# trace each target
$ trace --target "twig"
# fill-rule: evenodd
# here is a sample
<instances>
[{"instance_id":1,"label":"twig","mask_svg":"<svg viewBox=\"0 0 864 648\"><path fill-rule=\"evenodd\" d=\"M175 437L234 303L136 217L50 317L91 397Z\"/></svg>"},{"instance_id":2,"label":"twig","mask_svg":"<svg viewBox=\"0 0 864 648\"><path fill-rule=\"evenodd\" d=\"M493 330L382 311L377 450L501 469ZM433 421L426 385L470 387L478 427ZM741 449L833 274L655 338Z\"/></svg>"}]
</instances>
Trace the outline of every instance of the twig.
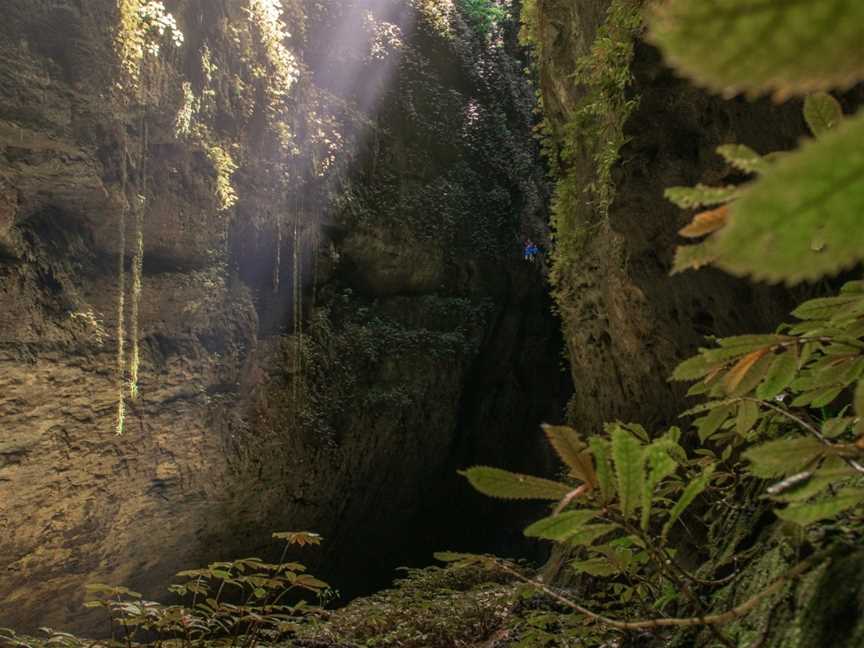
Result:
<instances>
[{"instance_id":1,"label":"twig","mask_svg":"<svg viewBox=\"0 0 864 648\"><path fill-rule=\"evenodd\" d=\"M507 573L545 593L559 602L596 621L616 629L627 631L659 628L668 626L679 627L709 626L727 623L739 618L752 610L764 599L780 590L785 584L803 574L828 558L829 552L820 552L800 562L761 591L741 604L722 613L698 617L676 618L661 618L636 621L621 621L604 616L580 605L556 592L543 583L525 576L505 563L496 562L495 565Z\"/></svg>"},{"instance_id":2,"label":"twig","mask_svg":"<svg viewBox=\"0 0 864 648\"><path fill-rule=\"evenodd\" d=\"M760 404L780 414L797 423L812 434L824 445L828 447L834 447L834 444L824 437L820 431L814 426L803 419L782 408L771 403L754 398L746 397L739 400L754 402ZM846 457L841 457L847 464L859 473L864 474L864 465L853 459Z\"/></svg>"}]
</instances>

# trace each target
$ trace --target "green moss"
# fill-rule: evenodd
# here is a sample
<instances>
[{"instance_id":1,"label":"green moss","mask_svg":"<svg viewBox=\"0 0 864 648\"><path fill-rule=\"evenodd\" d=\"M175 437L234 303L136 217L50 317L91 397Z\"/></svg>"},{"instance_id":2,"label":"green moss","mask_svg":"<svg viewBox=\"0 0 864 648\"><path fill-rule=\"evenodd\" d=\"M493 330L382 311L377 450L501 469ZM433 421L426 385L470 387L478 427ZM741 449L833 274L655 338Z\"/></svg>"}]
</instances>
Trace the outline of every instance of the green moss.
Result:
<instances>
[{"instance_id":1,"label":"green moss","mask_svg":"<svg viewBox=\"0 0 864 648\"><path fill-rule=\"evenodd\" d=\"M614 0L608 8L606 19L586 53L573 52L572 83L578 90L578 97L562 118L546 117L540 127L544 152L549 162L551 173L556 182L552 205L552 222L556 242L551 279L561 301L566 301L567 282L575 266L582 259L593 228L604 222L615 195L612 171L625 142L624 125L638 101L627 93L632 78L630 68L636 39L643 29L640 0ZM532 0L523 6L521 38L523 43L537 47L537 59L541 61L554 55L539 37L544 17ZM566 58L568 52L554 54Z\"/></svg>"},{"instance_id":2,"label":"green moss","mask_svg":"<svg viewBox=\"0 0 864 648\"><path fill-rule=\"evenodd\" d=\"M500 627L513 601L513 586L507 584L500 575L472 567L452 567L447 569L433 568L406 571L406 577L398 582L395 588L361 599L334 613L327 623L302 632L302 637L333 645L371 646L409 648L449 648L453 646L470 645L487 638Z\"/></svg>"}]
</instances>

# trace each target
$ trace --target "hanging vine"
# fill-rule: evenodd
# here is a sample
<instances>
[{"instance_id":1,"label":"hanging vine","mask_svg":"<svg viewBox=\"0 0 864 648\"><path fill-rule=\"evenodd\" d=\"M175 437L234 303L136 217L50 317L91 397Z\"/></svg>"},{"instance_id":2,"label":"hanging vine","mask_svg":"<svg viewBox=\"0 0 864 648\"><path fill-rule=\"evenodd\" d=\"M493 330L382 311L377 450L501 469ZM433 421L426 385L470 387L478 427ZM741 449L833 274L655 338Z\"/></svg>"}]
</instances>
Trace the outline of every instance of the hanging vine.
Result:
<instances>
[{"instance_id":1,"label":"hanging vine","mask_svg":"<svg viewBox=\"0 0 864 648\"><path fill-rule=\"evenodd\" d=\"M148 111L151 104L158 107L164 82L160 54L166 44L178 48L183 42L183 35L173 17L159 0L117 0L118 22L114 40L115 52L118 58L118 77L112 96L115 112L119 117L119 137L121 153L121 189L122 201L119 218L118 254L117 335L116 371L117 397L115 432L118 436L124 432L127 394L132 401L139 396L140 345L140 302L143 285L144 225L147 195L147 163L149 143ZM133 110L140 110L140 146L133 166L136 173L136 188L131 190L129 180L129 146L126 120ZM134 216L134 249L131 267L131 308L128 330L126 324L127 287L125 261L127 238L127 213L131 206ZM131 347L127 368L126 335L130 337Z\"/></svg>"}]
</instances>

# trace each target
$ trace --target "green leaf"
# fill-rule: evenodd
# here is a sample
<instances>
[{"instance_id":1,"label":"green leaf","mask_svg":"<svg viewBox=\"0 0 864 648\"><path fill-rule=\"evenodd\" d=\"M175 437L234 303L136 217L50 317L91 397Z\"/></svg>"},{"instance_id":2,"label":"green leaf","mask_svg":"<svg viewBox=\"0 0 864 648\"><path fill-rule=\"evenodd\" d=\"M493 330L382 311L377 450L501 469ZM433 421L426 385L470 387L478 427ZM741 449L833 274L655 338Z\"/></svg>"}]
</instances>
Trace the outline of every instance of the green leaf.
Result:
<instances>
[{"instance_id":1,"label":"green leaf","mask_svg":"<svg viewBox=\"0 0 864 648\"><path fill-rule=\"evenodd\" d=\"M852 294L843 294L835 296L809 300L799 305L791 314L802 320L824 320L829 319L849 304L856 303L861 299L860 295Z\"/></svg>"},{"instance_id":2,"label":"green leaf","mask_svg":"<svg viewBox=\"0 0 864 648\"><path fill-rule=\"evenodd\" d=\"M864 4L855 0L824 0L804 2L749 0L725 0L721 3L689 0L668 0L656 4L650 18L651 38L661 49L670 63L682 73L700 84L729 95L744 92L754 95L772 91L779 95L799 94L836 87L849 87L864 77L864 59L861 55L861 26L864 22Z\"/></svg>"},{"instance_id":3,"label":"green leaf","mask_svg":"<svg viewBox=\"0 0 864 648\"><path fill-rule=\"evenodd\" d=\"M773 478L792 474L798 472L806 466L823 455L826 447L817 439L810 436L804 437L784 438L759 445L744 452L743 457L751 462L750 471L753 475L763 478Z\"/></svg>"},{"instance_id":4,"label":"green leaf","mask_svg":"<svg viewBox=\"0 0 864 648\"><path fill-rule=\"evenodd\" d=\"M573 535L567 538L567 543L571 546L586 546L591 544L596 540L620 528L617 524L592 524L584 526Z\"/></svg>"},{"instance_id":5,"label":"green leaf","mask_svg":"<svg viewBox=\"0 0 864 648\"><path fill-rule=\"evenodd\" d=\"M488 566L493 565L496 560L492 557L483 555L448 551L434 552L433 557L437 560L448 563L458 563L464 565L474 565L478 564Z\"/></svg>"},{"instance_id":6,"label":"green leaf","mask_svg":"<svg viewBox=\"0 0 864 648\"><path fill-rule=\"evenodd\" d=\"M690 505L698 495L702 493L708 485L715 470L715 465L711 464L705 468L702 474L687 485L681 496L670 511L669 517L662 530L662 537L665 539L673 525L681 515Z\"/></svg>"},{"instance_id":7,"label":"green leaf","mask_svg":"<svg viewBox=\"0 0 864 648\"><path fill-rule=\"evenodd\" d=\"M847 488L828 499L802 504L794 504L784 509L775 512L781 519L801 525L807 525L822 520L834 517L840 513L864 502L864 489Z\"/></svg>"},{"instance_id":8,"label":"green leaf","mask_svg":"<svg viewBox=\"0 0 864 648\"><path fill-rule=\"evenodd\" d=\"M763 381L756 389L756 397L762 400L771 400L787 389L794 379L797 372L797 361L793 354L789 352L783 352L775 357Z\"/></svg>"},{"instance_id":9,"label":"green leaf","mask_svg":"<svg viewBox=\"0 0 864 648\"><path fill-rule=\"evenodd\" d=\"M683 209L687 209L705 206L710 206L728 203L739 195L740 187L733 185L721 187L715 187L699 184L693 187L670 187L665 190L664 195L667 199Z\"/></svg>"},{"instance_id":10,"label":"green leaf","mask_svg":"<svg viewBox=\"0 0 864 648\"><path fill-rule=\"evenodd\" d=\"M594 558L586 560L571 562L570 567L578 573L586 573L592 576L598 577L602 577L614 575L620 572L619 568L605 558Z\"/></svg>"},{"instance_id":11,"label":"green leaf","mask_svg":"<svg viewBox=\"0 0 864 648\"><path fill-rule=\"evenodd\" d=\"M642 514L641 525L643 529L647 530L650 520L650 516L655 488L661 481L675 472L678 466L677 462L669 455L664 443L660 442L647 447L645 451L645 461L647 465L647 477L643 485L642 502Z\"/></svg>"},{"instance_id":12,"label":"green leaf","mask_svg":"<svg viewBox=\"0 0 864 648\"><path fill-rule=\"evenodd\" d=\"M528 526L524 531L525 537L535 537L557 541L563 541L580 531L587 522L598 515L598 511L588 510L573 510L541 519Z\"/></svg>"},{"instance_id":13,"label":"green leaf","mask_svg":"<svg viewBox=\"0 0 864 648\"><path fill-rule=\"evenodd\" d=\"M475 489L487 496L505 499L526 499L559 500L566 496L571 489L565 484L536 477L511 472L496 468L481 466L477 466L458 473L467 478Z\"/></svg>"},{"instance_id":14,"label":"green leaf","mask_svg":"<svg viewBox=\"0 0 864 648\"><path fill-rule=\"evenodd\" d=\"M718 147L717 152L730 164L736 168L746 173L760 173L767 169L769 165L763 157L747 146L738 144L730 144Z\"/></svg>"},{"instance_id":15,"label":"green leaf","mask_svg":"<svg viewBox=\"0 0 864 648\"><path fill-rule=\"evenodd\" d=\"M753 427L757 421L759 416L759 409L757 404L752 401L744 401L739 405L736 421L736 433L740 436L745 436Z\"/></svg>"},{"instance_id":16,"label":"green leaf","mask_svg":"<svg viewBox=\"0 0 864 648\"><path fill-rule=\"evenodd\" d=\"M813 135L820 138L839 124L843 117L842 109L838 101L828 93L820 92L806 96L804 104L804 117Z\"/></svg>"},{"instance_id":17,"label":"green leaf","mask_svg":"<svg viewBox=\"0 0 864 648\"><path fill-rule=\"evenodd\" d=\"M722 366L722 361L719 362L706 357L704 353L699 354L684 361L677 366L672 375L672 380L679 381L683 381L696 380L702 378L720 366Z\"/></svg>"},{"instance_id":18,"label":"green leaf","mask_svg":"<svg viewBox=\"0 0 864 648\"><path fill-rule=\"evenodd\" d=\"M710 438L733 413L736 409L734 405L722 405L712 410L707 416L701 418L694 422L697 428L697 431L700 441L704 443L709 438Z\"/></svg>"},{"instance_id":19,"label":"green leaf","mask_svg":"<svg viewBox=\"0 0 864 648\"><path fill-rule=\"evenodd\" d=\"M771 281L783 281L792 284L834 273L853 266L864 258L864 228L860 224L864 209L864 111L818 140L805 142L800 150L778 163L751 185L746 193L731 206L729 223L714 235L718 251L718 266L733 273Z\"/></svg>"},{"instance_id":20,"label":"green leaf","mask_svg":"<svg viewBox=\"0 0 864 648\"><path fill-rule=\"evenodd\" d=\"M589 439L589 445L594 458L596 475L601 496L604 502L609 502L614 496L615 489L610 467L610 443L605 439L596 436Z\"/></svg>"},{"instance_id":21,"label":"green leaf","mask_svg":"<svg viewBox=\"0 0 864 648\"><path fill-rule=\"evenodd\" d=\"M738 347L742 354L762 349L780 344L785 342L789 342L793 339L788 336L775 334L756 334L754 335L744 335L732 336L719 339L718 344L722 347L729 348Z\"/></svg>"},{"instance_id":22,"label":"green leaf","mask_svg":"<svg viewBox=\"0 0 864 648\"><path fill-rule=\"evenodd\" d=\"M854 419L853 417L837 417L825 420L822 425L821 430L823 436L829 439L835 438L843 434L849 427L852 423Z\"/></svg>"},{"instance_id":23,"label":"green leaf","mask_svg":"<svg viewBox=\"0 0 864 648\"><path fill-rule=\"evenodd\" d=\"M622 515L626 518L630 517L638 506L642 491L643 475L643 456L642 447L638 440L629 432L623 428L616 426L612 433L612 452L617 478L619 498Z\"/></svg>"},{"instance_id":24,"label":"green leaf","mask_svg":"<svg viewBox=\"0 0 864 648\"><path fill-rule=\"evenodd\" d=\"M678 246L676 249L672 267L670 274L673 275L689 270L697 270L713 263L717 260L717 255L716 246L713 238L708 238L700 243Z\"/></svg>"},{"instance_id":25,"label":"green leaf","mask_svg":"<svg viewBox=\"0 0 864 648\"><path fill-rule=\"evenodd\" d=\"M864 417L864 380L859 381L856 387L854 397L854 409L856 414L860 417Z\"/></svg>"}]
</instances>

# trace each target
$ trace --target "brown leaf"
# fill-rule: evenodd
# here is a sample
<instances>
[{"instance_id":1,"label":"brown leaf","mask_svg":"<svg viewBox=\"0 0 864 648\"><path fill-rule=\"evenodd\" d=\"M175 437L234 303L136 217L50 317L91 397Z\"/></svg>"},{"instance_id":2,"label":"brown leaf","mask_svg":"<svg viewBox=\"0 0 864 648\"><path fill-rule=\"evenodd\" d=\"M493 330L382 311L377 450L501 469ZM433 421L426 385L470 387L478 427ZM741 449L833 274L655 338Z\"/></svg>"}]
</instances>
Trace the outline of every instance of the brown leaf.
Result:
<instances>
[{"instance_id":1,"label":"brown leaf","mask_svg":"<svg viewBox=\"0 0 864 648\"><path fill-rule=\"evenodd\" d=\"M693 219L691 223L679 231L679 235L689 238L697 238L714 232L720 229L727 223L729 209L727 204L716 209L699 213Z\"/></svg>"},{"instance_id":2,"label":"brown leaf","mask_svg":"<svg viewBox=\"0 0 864 648\"><path fill-rule=\"evenodd\" d=\"M728 373L724 379L724 386L728 392L733 392L738 386L756 362L770 351L770 346L750 353L739 360Z\"/></svg>"},{"instance_id":3,"label":"brown leaf","mask_svg":"<svg viewBox=\"0 0 864 648\"><path fill-rule=\"evenodd\" d=\"M570 469L570 474L593 487L597 482L591 454L587 449L587 445L581 440L575 430L566 426L556 426L544 424L542 428L550 443L564 462Z\"/></svg>"}]
</instances>

